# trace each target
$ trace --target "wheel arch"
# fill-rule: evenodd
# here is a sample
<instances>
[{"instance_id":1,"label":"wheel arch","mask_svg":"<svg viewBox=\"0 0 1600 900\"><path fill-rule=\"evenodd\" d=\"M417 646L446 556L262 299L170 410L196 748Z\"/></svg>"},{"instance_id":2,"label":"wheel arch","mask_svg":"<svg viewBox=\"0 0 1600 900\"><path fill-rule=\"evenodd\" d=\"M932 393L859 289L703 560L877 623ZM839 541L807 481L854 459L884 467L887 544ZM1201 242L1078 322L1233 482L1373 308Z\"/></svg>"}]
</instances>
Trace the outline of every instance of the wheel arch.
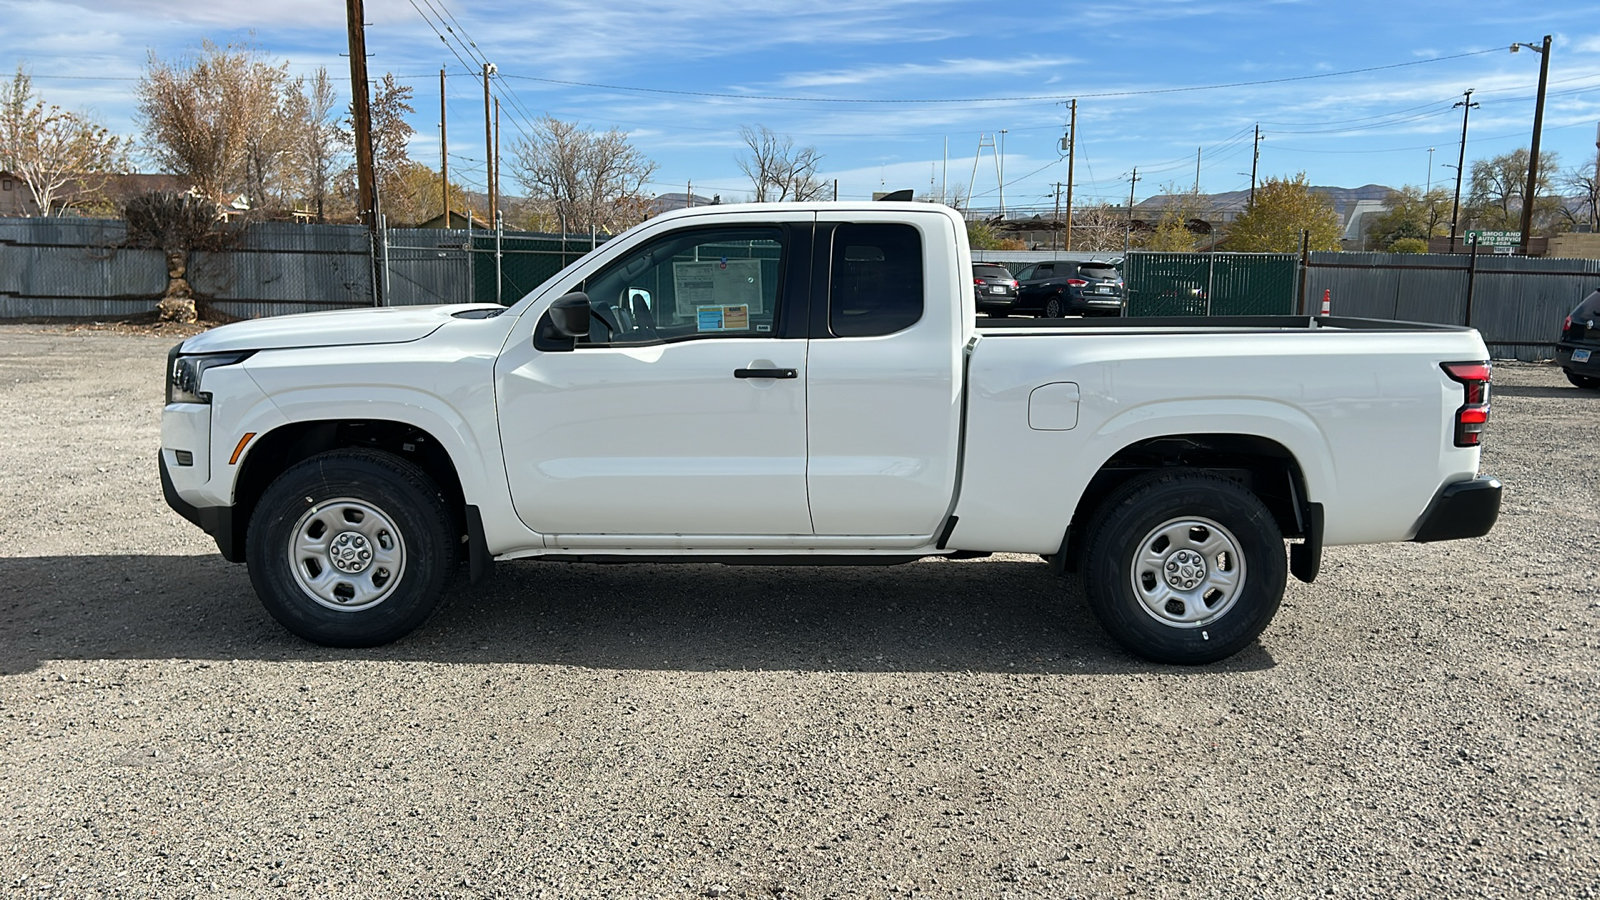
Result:
<instances>
[{"instance_id":1,"label":"wheel arch","mask_svg":"<svg viewBox=\"0 0 1600 900\"><path fill-rule=\"evenodd\" d=\"M1075 507L1060 548L1051 561L1056 571L1075 571L1086 532L1109 496L1130 480L1151 471L1182 468L1215 473L1244 487L1265 504L1285 538L1301 538L1309 549L1296 555L1314 557L1305 561L1296 560L1295 575L1307 581L1315 577L1316 557L1320 556L1321 508L1308 497L1306 473L1295 453L1277 440L1259 435L1222 432L1207 432L1166 435L1144 438L1125 445L1105 460L1089 481Z\"/></svg>"},{"instance_id":2,"label":"wheel arch","mask_svg":"<svg viewBox=\"0 0 1600 900\"><path fill-rule=\"evenodd\" d=\"M229 560L241 563L248 522L268 485L291 466L316 454L338 449L361 448L388 453L418 466L434 481L464 533L468 530L468 509L459 472L448 448L428 431L413 424L391 419L329 419L288 422L254 438L242 460L234 482L233 545L241 558Z\"/></svg>"}]
</instances>

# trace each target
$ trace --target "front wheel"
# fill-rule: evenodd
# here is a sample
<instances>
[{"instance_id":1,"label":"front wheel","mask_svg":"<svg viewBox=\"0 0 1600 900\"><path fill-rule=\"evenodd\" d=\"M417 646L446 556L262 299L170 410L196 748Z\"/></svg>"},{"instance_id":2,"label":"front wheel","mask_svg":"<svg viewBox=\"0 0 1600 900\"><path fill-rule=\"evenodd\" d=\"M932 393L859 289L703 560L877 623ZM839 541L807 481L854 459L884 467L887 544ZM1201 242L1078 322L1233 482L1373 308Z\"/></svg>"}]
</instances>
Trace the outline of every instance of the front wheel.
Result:
<instances>
[{"instance_id":1,"label":"front wheel","mask_svg":"<svg viewBox=\"0 0 1600 900\"><path fill-rule=\"evenodd\" d=\"M420 468L388 454L362 450L340 450L317 455L292 466L267 488L251 517L245 548L251 582L267 610L288 630L313 643L342 647L376 646L398 639L418 627L435 608L455 564L454 520L437 486Z\"/></svg>"},{"instance_id":2,"label":"front wheel","mask_svg":"<svg viewBox=\"0 0 1600 900\"><path fill-rule=\"evenodd\" d=\"M1107 499L1090 528L1084 567L1085 591L1091 610L1108 633L1129 651L1159 663L1204 664L1231 656L1256 639L1272 619L1281 602L1287 575L1283 540L1274 518L1257 497L1230 480L1194 469L1152 473L1130 481Z\"/></svg>"}]
</instances>

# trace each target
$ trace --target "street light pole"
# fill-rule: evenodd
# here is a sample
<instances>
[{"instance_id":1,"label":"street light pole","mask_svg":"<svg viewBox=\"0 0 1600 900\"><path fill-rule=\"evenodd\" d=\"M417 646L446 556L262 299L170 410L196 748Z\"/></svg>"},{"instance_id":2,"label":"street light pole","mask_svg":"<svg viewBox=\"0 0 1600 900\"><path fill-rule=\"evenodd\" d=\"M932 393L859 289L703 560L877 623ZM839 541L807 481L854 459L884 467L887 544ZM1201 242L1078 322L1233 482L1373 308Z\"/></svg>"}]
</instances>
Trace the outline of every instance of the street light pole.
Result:
<instances>
[{"instance_id":1,"label":"street light pole","mask_svg":"<svg viewBox=\"0 0 1600 900\"><path fill-rule=\"evenodd\" d=\"M1479 105L1471 101L1472 89L1467 89L1464 95L1464 100L1456 103L1453 108L1458 107L1463 108L1463 117L1462 134L1456 170L1456 182L1451 221L1449 252L1454 252L1458 230L1459 214L1459 205L1464 162L1464 153L1470 110Z\"/></svg>"},{"instance_id":2,"label":"street light pole","mask_svg":"<svg viewBox=\"0 0 1600 900\"><path fill-rule=\"evenodd\" d=\"M1524 257L1528 254L1538 172L1541 131L1551 47L1551 35L1545 35L1541 47L1530 44L1513 44L1510 51L1517 52L1519 46L1525 46L1541 55L1541 62L1528 170L1528 183L1523 199L1521 223L1520 245Z\"/></svg>"}]
</instances>

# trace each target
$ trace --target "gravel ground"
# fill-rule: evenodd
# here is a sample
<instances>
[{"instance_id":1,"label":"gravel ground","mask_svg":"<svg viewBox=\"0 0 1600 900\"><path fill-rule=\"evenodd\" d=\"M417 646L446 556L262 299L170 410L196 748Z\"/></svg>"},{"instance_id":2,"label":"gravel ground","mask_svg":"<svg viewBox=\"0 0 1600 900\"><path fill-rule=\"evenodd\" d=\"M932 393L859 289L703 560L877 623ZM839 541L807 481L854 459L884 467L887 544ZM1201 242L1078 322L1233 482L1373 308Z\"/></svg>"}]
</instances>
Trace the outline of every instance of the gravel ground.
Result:
<instances>
[{"instance_id":1,"label":"gravel ground","mask_svg":"<svg viewBox=\"0 0 1600 900\"><path fill-rule=\"evenodd\" d=\"M0 893L10 896L651 897L1215 897L1219 896L1590 897L1600 893L1599 541L1593 447L1600 443L1600 394L1573 389L1550 367L1501 365L1485 465L1509 484L1499 527L1483 541L1329 549L1317 584L1291 583L1284 607L1258 644L1225 663L1195 670L1149 665L1123 655L1094 624L1075 585L1052 579L1036 556L831 570L501 563L486 590L464 591L413 637L377 650L331 652L284 633L254 600L244 568L222 562L208 538L164 507L155 470L165 339L41 326L0 326Z\"/></svg>"}]
</instances>

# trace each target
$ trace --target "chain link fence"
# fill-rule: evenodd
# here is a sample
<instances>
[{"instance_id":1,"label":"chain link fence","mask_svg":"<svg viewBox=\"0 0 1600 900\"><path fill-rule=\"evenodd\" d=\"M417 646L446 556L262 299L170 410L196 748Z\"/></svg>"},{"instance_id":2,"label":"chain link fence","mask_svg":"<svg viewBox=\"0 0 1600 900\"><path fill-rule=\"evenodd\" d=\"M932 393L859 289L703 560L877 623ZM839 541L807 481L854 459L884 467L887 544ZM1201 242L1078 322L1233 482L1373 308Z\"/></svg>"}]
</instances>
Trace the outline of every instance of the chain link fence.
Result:
<instances>
[{"instance_id":1,"label":"chain link fence","mask_svg":"<svg viewBox=\"0 0 1600 900\"><path fill-rule=\"evenodd\" d=\"M1335 315L1477 326L1495 354L1534 359L1549 357L1562 318L1600 284L1600 261L1467 255L1316 252L1302 260L1294 254L1162 253L1135 251L1121 261L1132 316L1315 314L1326 290ZM601 237L473 230L383 229L373 234L360 226L257 223L246 228L230 250L190 253L187 277L196 296L227 315L243 318L349 307L457 303L514 303L606 239ZM123 221L38 217L0 220L0 317L119 317L151 311L169 284L166 261L161 251L128 247ZM1002 264L1038 261L1056 254L989 251L982 258Z\"/></svg>"}]
</instances>

